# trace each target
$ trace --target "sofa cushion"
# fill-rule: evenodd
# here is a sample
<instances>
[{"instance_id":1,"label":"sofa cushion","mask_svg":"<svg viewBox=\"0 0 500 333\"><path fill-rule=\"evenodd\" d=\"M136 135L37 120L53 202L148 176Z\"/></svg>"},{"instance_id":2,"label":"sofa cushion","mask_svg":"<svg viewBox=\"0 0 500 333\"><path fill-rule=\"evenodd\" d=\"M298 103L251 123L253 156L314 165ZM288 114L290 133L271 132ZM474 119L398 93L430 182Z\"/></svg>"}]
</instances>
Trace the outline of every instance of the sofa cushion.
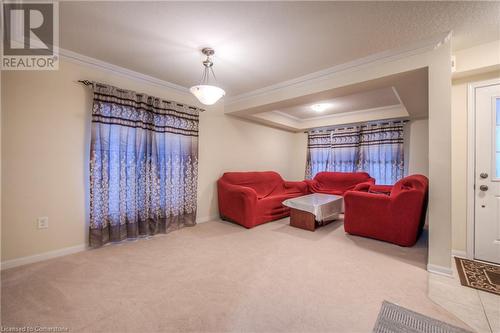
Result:
<instances>
[{"instance_id":1,"label":"sofa cushion","mask_svg":"<svg viewBox=\"0 0 500 333\"><path fill-rule=\"evenodd\" d=\"M265 172L230 172L224 173L222 178L226 181L231 184L253 188L257 194L257 198L260 199L264 198L268 196L272 193L283 193L283 185L284 181L281 176L277 173L272 171L267 171Z\"/></svg>"}]
</instances>

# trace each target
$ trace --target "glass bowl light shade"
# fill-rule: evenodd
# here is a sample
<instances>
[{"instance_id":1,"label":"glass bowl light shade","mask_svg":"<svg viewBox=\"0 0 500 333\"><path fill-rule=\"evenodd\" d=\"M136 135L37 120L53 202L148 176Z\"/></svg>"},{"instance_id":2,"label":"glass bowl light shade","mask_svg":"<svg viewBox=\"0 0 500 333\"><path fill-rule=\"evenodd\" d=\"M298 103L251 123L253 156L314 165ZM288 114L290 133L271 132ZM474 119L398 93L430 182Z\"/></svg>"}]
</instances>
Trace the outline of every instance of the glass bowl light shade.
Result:
<instances>
[{"instance_id":1,"label":"glass bowl light shade","mask_svg":"<svg viewBox=\"0 0 500 333\"><path fill-rule=\"evenodd\" d=\"M218 87L210 85L197 85L190 88L190 92L204 105L213 105L221 98L225 95L225 91Z\"/></svg>"}]
</instances>

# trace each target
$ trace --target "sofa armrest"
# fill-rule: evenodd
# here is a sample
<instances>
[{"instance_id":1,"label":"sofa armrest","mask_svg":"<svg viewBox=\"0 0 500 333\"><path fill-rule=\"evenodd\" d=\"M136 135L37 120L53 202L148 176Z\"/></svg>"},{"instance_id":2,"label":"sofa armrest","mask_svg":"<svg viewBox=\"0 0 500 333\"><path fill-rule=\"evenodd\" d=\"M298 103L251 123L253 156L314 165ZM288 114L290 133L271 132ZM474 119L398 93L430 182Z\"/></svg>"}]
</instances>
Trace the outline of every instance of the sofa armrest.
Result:
<instances>
[{"instance_id":1,"label":"sofa armrest","mask_svg":"<svg viewBox=\"0 0 500 333\"><path fill-rule=\"evenodd\" d=\"M391 206L392 218L398 222L397 229L397 233L400 240L400 245L407 246L411 246L415 243L423 228L425 223L425 219L427 204L427 194L414 189L410 189L399 193L391 199Z\"/></svg>"},{"instance_id":2,"label":"sofa armrest","mask_svg":"<svg viewBox=\"0 0 500 333\"><path fill-rule=\"evenodd\" d=\"M249 187L241 186L227 183L227 182L219 180L217 183L218 187L218 195L219 211L221 216L240 222L246 226L251 225L257 203L257 194L255 190Z\"/></svg>"},{"instance_id":3,"label":"sofa armrest","mask_svg":"<svg viewBox=\"0 0 500 333\"><path fill-rule=\"evenodd\" d=\"M307 194L308 192L308 184L304 181L284 181L284 185L285 189L289 190L293 190L300 193Z\"/></svg>"}]
</instances>

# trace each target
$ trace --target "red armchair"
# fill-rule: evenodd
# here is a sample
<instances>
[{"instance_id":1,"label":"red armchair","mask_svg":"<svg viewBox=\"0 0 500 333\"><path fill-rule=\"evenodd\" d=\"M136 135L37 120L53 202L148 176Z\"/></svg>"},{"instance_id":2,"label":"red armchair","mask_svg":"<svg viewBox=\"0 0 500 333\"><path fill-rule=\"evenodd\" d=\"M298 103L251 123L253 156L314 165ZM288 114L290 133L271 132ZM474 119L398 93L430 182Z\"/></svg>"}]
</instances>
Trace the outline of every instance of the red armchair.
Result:
<instances>
[{"instance_id":1,"label":"red armchair","mask_svg":"<svg viewBox=\"0 0 500 333\"><path fill-rule=\"evenodd\" d=\"M355 189L356 187L365 185L368 186L374 184L375 180L366 172L318 172L312 180L306 180L309 192L314 193L321 193L337 195L343 195L346 191Z\"/></svg>"},{"instance_id":2,"label":"red armchair","mask_svg":"<svg viewBox=\"0 0 500 333\"><path fill-rule=\"evenodd\" d=\"M307 194L307 185L304 181L298 182L292 182L284 181L278 173L269 171L270 172L230 172L224 173L217 183L218 189L218 194L219 210L221 218L235 222L247 228L251 228L260 224L289 216L289 208L282 205L282 202L287 199Z\"/></svg>"},{"instance_id":3,"label":"red armchair","mask_svg":"<svg viewBox=\"0 0 500 333\"><path fill-rule=\"evenodd\" d=\"M344 197L345 210L344 221L344 229L347 233L386 241L402 246L413 246L416 242L422 231L425 221L425 216L427 208L428 180L424 175L413 175L402 179L393 186L385 186L375 185L358 187L356 191L348 191Z\"/></svg>"}]
</instances>

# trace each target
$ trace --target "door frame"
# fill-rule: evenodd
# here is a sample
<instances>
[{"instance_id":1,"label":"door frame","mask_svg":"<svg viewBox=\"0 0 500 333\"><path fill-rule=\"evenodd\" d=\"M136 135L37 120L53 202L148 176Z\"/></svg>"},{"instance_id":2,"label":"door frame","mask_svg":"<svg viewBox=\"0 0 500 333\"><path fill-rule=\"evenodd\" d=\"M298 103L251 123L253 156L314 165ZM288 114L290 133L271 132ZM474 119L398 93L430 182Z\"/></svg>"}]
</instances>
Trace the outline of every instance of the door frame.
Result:
<instances>
[{"instance_id":1,"label":"door frame","mask_svg":"<svg viewBox=\"0 0 500 333\"><path fill-rule=\"evenodd\" d=\"M500 79L493 79L489 80L471 83L468 84L467 105L467 186L467 193L466 234L466 257L469 259L474 259L475 233L474 234L475 224L475 157L476 153L475 142L476 111L475 106L475 95L476 89L493 85L497 85L500 84Z\"/></svg>"}]
</instances>

